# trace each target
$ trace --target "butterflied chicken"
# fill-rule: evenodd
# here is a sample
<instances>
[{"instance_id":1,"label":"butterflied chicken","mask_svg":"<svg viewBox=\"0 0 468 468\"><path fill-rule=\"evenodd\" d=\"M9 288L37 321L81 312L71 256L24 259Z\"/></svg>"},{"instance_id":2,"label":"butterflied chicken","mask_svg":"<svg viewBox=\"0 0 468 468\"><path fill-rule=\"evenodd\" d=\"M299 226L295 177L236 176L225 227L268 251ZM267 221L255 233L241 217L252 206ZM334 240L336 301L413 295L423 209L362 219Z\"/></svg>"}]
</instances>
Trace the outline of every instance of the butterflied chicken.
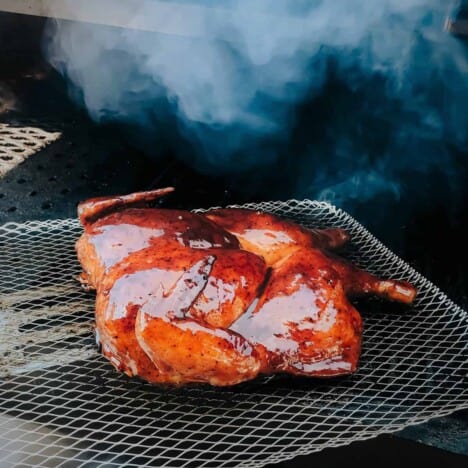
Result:
<instances>
[{"instance_id":1,"label":"butterflied chicken","mask_svg":"<svg viewBox=\"0 0 468 468\"><path fill-rule=\"evenodd\" d=\"M80 204L78 214L85 231L75 245L83 270L80 279L85 287L96 290L96 334L103 353L115 367L130 376L138 376L150 382L181 384L193 382L205 382L219 386L231 385L255 378L259 374L285 372L299 375L319 377L349 374L356 370L361 349L362 319L348 299L354 296L371 294L408 304L413 301L417 290L409 283L378 278L344 261L332 252L348 242L349 235L341 229L310 230L267 213L238 209L221 209L198 214L185 211L149 208L146 204L172 191L168 188L123 196L91 199Z\"/></svg>"}]
</instances>

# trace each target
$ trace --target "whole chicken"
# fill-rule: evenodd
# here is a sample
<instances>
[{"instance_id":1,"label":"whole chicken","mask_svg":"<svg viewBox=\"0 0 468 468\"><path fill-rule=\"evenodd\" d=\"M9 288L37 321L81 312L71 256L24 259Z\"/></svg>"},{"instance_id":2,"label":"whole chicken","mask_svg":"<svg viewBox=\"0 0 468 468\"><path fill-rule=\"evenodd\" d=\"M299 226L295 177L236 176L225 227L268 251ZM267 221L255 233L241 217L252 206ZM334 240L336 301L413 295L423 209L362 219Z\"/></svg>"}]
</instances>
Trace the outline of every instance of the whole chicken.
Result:
<instances>
[{"instance_id":1,"label":"whole chicken","mask_svg":"<svg viewBox=\"0 0 468 468\"><path fill-rule=\"evenodd\" d=\"M340 229L310 230L267 213L240 209L219 209L200 214L185 211L150 208L144 205L174 190L167 188L123 196L90 199L80 204L77 212L85 231L75 245L83 270L80 279L85 287L96 290L96 336L103 353L115 367L130 376L137 376L150 382L179 384L205 382L218 386L232 385L252 379L261 374L284 372L299 375L319 377L349 374L356 370L361 349L362 319L347 297L369 293L410 305L417 291L407 282L380 279L350 264L331 253L349 241L348 233Z\"/></svg>"}]
</instances>

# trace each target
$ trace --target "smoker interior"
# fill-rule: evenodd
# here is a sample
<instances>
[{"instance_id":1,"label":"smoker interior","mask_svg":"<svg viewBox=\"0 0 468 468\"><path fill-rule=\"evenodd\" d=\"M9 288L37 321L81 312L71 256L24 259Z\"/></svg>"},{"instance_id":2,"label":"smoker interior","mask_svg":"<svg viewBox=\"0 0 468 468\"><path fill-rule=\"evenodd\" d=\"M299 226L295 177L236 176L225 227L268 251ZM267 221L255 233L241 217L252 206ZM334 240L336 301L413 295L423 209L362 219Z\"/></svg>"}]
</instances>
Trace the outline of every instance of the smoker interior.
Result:
<instances>
[{"instance_id":1,"label":"smoker interior","mask_svg":"<svg viewBox=\"0 0 468 468\"><path fill-rule=\"evenodd\" d=\"M115 127L98 127L68 100L66 85L60 78L41 58L39 37L45 21L22 16L0 15L2 43L7 45L7 50L0 59L0 78L14 102L0 113L0 223L12 221L20 222L33 219L43 220L74 217L77 202L91 196L120 193L170 185L176 186L176 194L160 202L165 206L190 209L272 198L264 184L248 192L239 190L239 180L228 177L220 178L197 173L183 162L174 159L170 153L157 160L129 145ZM429 259L420 253L425 251L436 252L441 242L449 244L454 235L462 239L465 227L462 223L449 233L444 229L447 219L445 211L436 210L429 215L423 212L415 221L415 225L406 226L405 241L398 252L463 306L468 305L466 294L468 283L462 263L456 266L442 254L436 254ZM438 431L452 434L456 440L463 440L468 430L465 411L439 421ZM462 452L468 448L460 442L456 447L443 446L434 424L428 423L418 431L410 428L400 435L425 441L421 434L429 435L427 442ZM431 229L437 230L431 237L426 235Z\"/></svg>"}]
</instances>

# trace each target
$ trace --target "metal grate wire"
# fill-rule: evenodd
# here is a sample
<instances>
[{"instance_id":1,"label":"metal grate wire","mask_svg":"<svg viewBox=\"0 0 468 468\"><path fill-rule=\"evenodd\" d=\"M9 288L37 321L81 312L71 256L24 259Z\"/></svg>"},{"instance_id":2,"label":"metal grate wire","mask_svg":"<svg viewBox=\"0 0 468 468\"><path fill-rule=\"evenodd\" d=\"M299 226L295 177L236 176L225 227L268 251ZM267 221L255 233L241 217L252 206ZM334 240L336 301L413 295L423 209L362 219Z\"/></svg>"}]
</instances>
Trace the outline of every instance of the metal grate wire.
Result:
<instances>
[{"instance_id":1,"label":"metal grate wire","mask_svg":"<svg viewBox=\"0 0 468 468\"><path fill-rule=\"evenodd\" d=\"M49 144L60 138L61 132L46 130L32 126L31 123L0 123L0 177L23 162L30 156Z\"/></svg>"},{"instance_id":2,"label":"metal grate wire","mask_svg":"<svg viewBox=\"0 0 468 468\"><path fill-rule=\"evenodd\" d=\"M324 380L285 376L265 377L231 388L218 389L200 385L178 388L153 386L117 373L97 351L92 333L94 295L81 290L74 278L80 269L72 246L82 230L77 221L69 219L5 224L0 229L0 456L4 466L152 466L255 467L390 432L468 407L468 314L453 303L439 290L386 248L345 212L326 203L291 200L287 202L268 202L243 206L272 212L295 220L308 227L342 227L350 231L354 242L344 255L376 274L412 281L420 290L412 309L370 300L358 304L365 323L363 351L358 372L350 377Z\"/></svg>"}]
</instances>

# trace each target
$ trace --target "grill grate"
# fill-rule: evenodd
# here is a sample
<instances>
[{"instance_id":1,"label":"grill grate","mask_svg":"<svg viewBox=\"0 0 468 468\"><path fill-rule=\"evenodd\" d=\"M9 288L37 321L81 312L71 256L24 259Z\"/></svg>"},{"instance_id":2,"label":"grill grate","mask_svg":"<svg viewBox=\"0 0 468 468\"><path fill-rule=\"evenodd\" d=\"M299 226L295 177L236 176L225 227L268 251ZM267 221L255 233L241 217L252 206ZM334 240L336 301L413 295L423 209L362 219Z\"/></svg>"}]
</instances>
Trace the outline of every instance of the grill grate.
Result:
<instances>
[{"instance_id":1,"label":"grill grate","mask_svg":"<svg viewBox=\"0 0 468 468\"><path fill-rule=\"evenodd\" d=\"M42 148L56 140L61 136L60 132L46 130L32 126L17 126L14 124L0 123L0 177L4 176L7 172L14 168Z\"/></svg>"},{"instance_id":2,"label":"grill grate","mask_svg":"<svg viewBox=\"0 0 468 468\"><path fill-rule=\"evenodd\" d=\"M119 374L97 353L91 331L94 296L81 290L74 277L80 271L72 245L82 230L75 220L38 221L21 224L9 223L0 228L1 307L0 312L0 364L3 375L0 381L0 456L5 465L40 466L117 466L122 464L164 466L242 466L255 467L374 436L468 407L467 362L468 315L435 287L389 251L346 213L325 203L294 200L245 205L288 217L310 227L344 227L352 233L353 243L345 255L374 273L412 281L421 290L412 309L369 300L359 305L365 324L363 351L358 372L352 376L331 380L314 380L284 376L266 377L232 388L217 389L201 385L175 389L155 386Z\"/></svg>"}]
</instances>

